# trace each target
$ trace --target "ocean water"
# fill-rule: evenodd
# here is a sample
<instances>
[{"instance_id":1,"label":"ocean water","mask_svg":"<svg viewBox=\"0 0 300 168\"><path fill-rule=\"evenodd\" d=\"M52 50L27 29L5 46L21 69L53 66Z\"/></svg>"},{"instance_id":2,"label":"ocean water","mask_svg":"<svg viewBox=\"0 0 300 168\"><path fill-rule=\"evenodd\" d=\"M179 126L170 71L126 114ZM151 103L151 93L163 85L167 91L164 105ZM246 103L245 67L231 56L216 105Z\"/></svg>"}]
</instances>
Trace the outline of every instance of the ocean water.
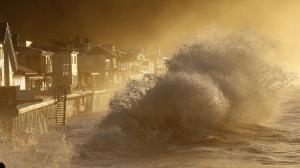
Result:
<instances>
[{"instance_id":1,"label":"ocean water","mask_svg":"<svg viewBox=\"0 0 300 168\"><path fill-rule=\"evenodd\" d=\"M98 125L93 135L86 144L79 148L76 165L84 167L210 167L300 167L299 122L299 117L298 113L300 93L297 87L298 76L287 72L267 59L267 54L271 47L262 37L246 32L239 32L219 37L212 38L194 42L179 49L177 53L169 60L166 74L159 76L146 75L143 79L129 81L126 87L115 94L110 101L108 113Z\"/></svg>"},{"instance_id":2,"label":"ocean water","mask_svg":"<svg viewBox=\"0 0 300 168\"><path fill-rule=\"evenodd\" d=\"M282 167L300 167L300 128L299 124L300 104L300 90L296 89L282 100L280 105L281 115L275 120L266 124L250 124L231 126L222 126L219 130L208 133L204 136L198 137L191 139L172 142L168 141L161 142L157 140L150 140L145 137L132 138L133 135L125 135L118 127L107 128L95 127L88 130L94 135L88 137L83 144L77 143L76 155L71 162L73 167L157 167L183 167L200 168L205 167L218 168L229 167L227 168L243 167L247 168ZM86 116L91 119L81 123L82 125L86 122L95 124L105 116L98 114L98 119ZM78 140L78 134L73 134L68 138ZM80 125L76 128L82 128ZM98 133L100 128L101 134ZM80 134L86 135L84 132Z\"/></svg>"},{"instance_id":3,"label":"ocean water","mask_svg":"<svg viewBox=\"0 0 300 168\"><path fill-rule=\"evenodd\" d=\"M267 52L271 49L271 45L258 35L247 32L238 32L217 37L195 41L180 48L168 62L168 71L161 76L147 75L141 80L130 80L126 86L114 94L109 103L108 110L98 113L82 114L69 120L66 129L49 129L48 133L30 138L17 145L8 145L3 139L0 145L0 158L11 167L84 167L133 168L144 167L148 168L165 167L217 168L264 167L300 167L300 92L297 75L287 72L267 59Z\"/></svg>"},{"instance_id":4,"label":"ocean water","mask_svg":"<svg viewBox=\"0 0 300 168\"><path fill-rule=\"evenodd\" d=\"M42 138L37 138L36 142L29 146L12 150L1 147L0 158L10 167L18 168L19 167L56 167L60 168L67 167L81 168L88 167L110 167L114 168L133 167L165 167L220 168L226 167L231 168L254 168L269 168L278 167L283 168L288 167L295 168L300 167L300 129L299 125L300 103L300 90L297 89L283 100L281 104L282 115L276 120L271 122L266 125L245 125L238 128L223 128L228 130L224 133L212 135L194 142L174 144L154 144L142 144L130 139L124 141L124 135L120 137L112 138L120 132L117 128L105 129L107 135L98 135L99 128L98 124L108 115L104 112L99 113L83 114L70 119L67 127L65 131L58 130L48 133ZM107 142L99 147L101 141ZM10 151L4 154L4 150Z\"/></svg>"}]
</instances>

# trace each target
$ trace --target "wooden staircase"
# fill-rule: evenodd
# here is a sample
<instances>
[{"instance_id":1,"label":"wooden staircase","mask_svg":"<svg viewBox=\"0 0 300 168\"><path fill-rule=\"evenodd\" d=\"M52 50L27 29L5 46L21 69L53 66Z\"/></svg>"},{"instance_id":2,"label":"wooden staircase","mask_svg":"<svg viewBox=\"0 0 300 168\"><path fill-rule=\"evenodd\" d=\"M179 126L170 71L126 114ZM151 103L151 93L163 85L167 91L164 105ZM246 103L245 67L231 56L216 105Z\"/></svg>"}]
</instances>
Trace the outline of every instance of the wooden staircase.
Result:
<instances>
[{"instance_id":1,"label":"wooden staircase","mask_svg":"<svg viewBox=\"0 0 300 168\"><path fill-rule=\"evenodd\" d=\"M57 87L56 96L56 102L57 106L56 111L56 124L61 126L65 126L66 116L66 98L67 100L66 88L63 86L59 86Z\"/></svg>"}]
</instances>

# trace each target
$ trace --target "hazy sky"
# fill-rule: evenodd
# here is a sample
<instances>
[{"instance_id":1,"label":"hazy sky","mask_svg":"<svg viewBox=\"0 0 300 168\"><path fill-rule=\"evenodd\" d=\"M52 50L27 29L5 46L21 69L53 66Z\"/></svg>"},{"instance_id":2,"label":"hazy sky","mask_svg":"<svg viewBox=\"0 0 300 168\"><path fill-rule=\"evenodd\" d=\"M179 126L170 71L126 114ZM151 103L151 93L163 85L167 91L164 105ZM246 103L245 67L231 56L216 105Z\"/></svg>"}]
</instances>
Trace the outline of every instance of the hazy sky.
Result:
<instances>
[{"instance_id":1,"label":"hazy sky","mask_svg":"<svg viewBox=\"0 0 300 168\"><path fill-rule=\"evenodd\" d=\"M149 45L166 46L177 42L178 40L190 35L206 27L214 27L220 30L234 30L242 28L251 28L267 36L281 44L290 52L294 54L293 58L298 58L297 51L300 51L300 9L300 0L8 0L1 3L0 12L0 16L1 20L9 22L13 30L22 36L34 40L40 40L65 36L72 34L78 34L89 37L91 40L101 42L113 42L122 46Z\"/></svg>"}]
</instances>

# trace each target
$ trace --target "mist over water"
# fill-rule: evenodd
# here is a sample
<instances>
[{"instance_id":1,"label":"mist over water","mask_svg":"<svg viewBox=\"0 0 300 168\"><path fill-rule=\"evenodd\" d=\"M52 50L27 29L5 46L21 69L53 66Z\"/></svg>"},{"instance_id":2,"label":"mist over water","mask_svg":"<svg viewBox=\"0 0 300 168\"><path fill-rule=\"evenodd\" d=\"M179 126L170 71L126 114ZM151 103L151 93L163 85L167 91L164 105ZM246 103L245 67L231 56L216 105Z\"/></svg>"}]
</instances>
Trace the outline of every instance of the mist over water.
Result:
<instances>
[{"instance_id":1,"label":"mist over water","mask_svg":"<svg viewBox=\"0 0 300 168\"><path fill-rule=\"evenodd\" d=\"M43 167L43 168L66 167L70 167L73 151L73 145L67 142L65 137L61 131L51 131L38 135L31 134L24 137L20 136L12 142L5 138L5 134L1 134L0 141L0 161L5 163L7 167L12 168L18 168L22 167L27 168L38 168Z\"/></svg>"},{"instance_id":2,"label":"mist over water","mask_svg":"<svg viewBox=\"0 0 300 168\"><path fill-rule=\"evenodd\" d=\"M108 113L92 132L88 133L93 135L89 140L78 146L74 146L65 140L63 133L52 134L50 133L12 151L5 141L0 141L0 156L11 165L18 167L77 167L189 167L197 168L202 167L263 167L297 167L300 163L300 132L299 119L300 91L294 91L288 96L281 96L293 87L297 87L298 77L294 74L285 72L281 67L270 61L271 56L272 44L257 34L250 31L241 31L233 33L215 35L195 40L186 45L182 45L167 63L168 69L166 73L158 76L154 75L145 75L141 80L130 80L124 88L116 92L110 101ZM86 132L87 122L85 125L74 125L79 131ZM77 136L76 133L72 133L73 138ZM19 159L15 165L14 158Z\"/></svg>"},{"instance_id":3,"label":"mist over water","mask_svg":"<svg viewBox=\"0 0 300 168\"><path fill-rule=\"evenodd\" d=\"M255 34L248 34L248 32L239 32L220 37L215 37L214 39L194 42L193 44L182 47L178 51L168 62L168 69L167 73L161 76L145 76L141 81L130 81L125 89L116 94L112 99L110 103L110 113L105 121L100 125L117 125L124 129L141 129L149 134L164 134L165 131L171 134L183 129L189 131L193 130L192 134L197 134L195 130L199 130L215 129L221 125L226 124L256 124L262 122L273 113L275 107L278 106L278 98L280 91L290 85L293 78L278 67L270 63L264 58L271 45L262 40L262 38ZM133 127L127 128L128 124ZM129 120L123 118L125 117L129 118ZM133 121L135 126L131 125Z\"/></svg>"},{"instance_id":4,"label":"mist over water","mask_svg":"<svg viewBox=\"0 0 300 168\"><path fill-rule=\"evenodd\" d=\"M146 75L140 80L131 80L124 89L117 92L112 98L109 104L109 112L106 118L99 124L97 132L87 145L82 148L83 159L91 158L100 159L104 163L111 163L111 159L115 161L121 161L119 165L131 167L150 165L146 160L150 158L158 161L151 166L157 166L162 162L167 166L188 166L180 163L191 163L191 167L196 167L208 165L236 164L241 164L250 158L264 164L295 164L295 162L276 160L264 145L284 141L287 135L280 130L264 124L264 122L274 118L279 112L279 107L282 93L296 83L296 75L286 72L278 66L269 61L269 52L272 48L272 44L255 33L247 31L242 31L234 33L196 40L190 44L184 45L174 54L168 62L168 71L161 76ZM219 160L219 164L206 160L210 159ZM226 157L233 157L240 161L232 160ZM145 160L140 163L133 158ZM254 156L266 154L261 158ZM196 166L199 161L204 163ZM232 161L226 162L222 158ZM134 162L132 165L126 162ZM173 161L168 160L173 157Z\"/></svg>"}]
</instances>

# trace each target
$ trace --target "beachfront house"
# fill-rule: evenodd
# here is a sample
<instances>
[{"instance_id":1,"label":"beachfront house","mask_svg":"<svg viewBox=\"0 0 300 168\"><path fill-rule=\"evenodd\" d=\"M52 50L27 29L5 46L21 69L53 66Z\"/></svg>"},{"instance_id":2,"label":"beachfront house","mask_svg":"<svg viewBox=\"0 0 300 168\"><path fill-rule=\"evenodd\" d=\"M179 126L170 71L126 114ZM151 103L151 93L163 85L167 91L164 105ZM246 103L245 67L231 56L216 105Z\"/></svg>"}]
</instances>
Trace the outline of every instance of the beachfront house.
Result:
<instances>
[{"instance_id":1,"label":"beachfront house","mask_svg":"<svg viewBox=\"0 0 300 168\"><path fill-rule=\"evenodd\" d=\"M4 23L0 23L0 86L14 86L13 75L17 70L17 60L15 55L14 48L12 41L12 37L9 26L7 22L2 22Z\"/></svg>"}]
</instances>

